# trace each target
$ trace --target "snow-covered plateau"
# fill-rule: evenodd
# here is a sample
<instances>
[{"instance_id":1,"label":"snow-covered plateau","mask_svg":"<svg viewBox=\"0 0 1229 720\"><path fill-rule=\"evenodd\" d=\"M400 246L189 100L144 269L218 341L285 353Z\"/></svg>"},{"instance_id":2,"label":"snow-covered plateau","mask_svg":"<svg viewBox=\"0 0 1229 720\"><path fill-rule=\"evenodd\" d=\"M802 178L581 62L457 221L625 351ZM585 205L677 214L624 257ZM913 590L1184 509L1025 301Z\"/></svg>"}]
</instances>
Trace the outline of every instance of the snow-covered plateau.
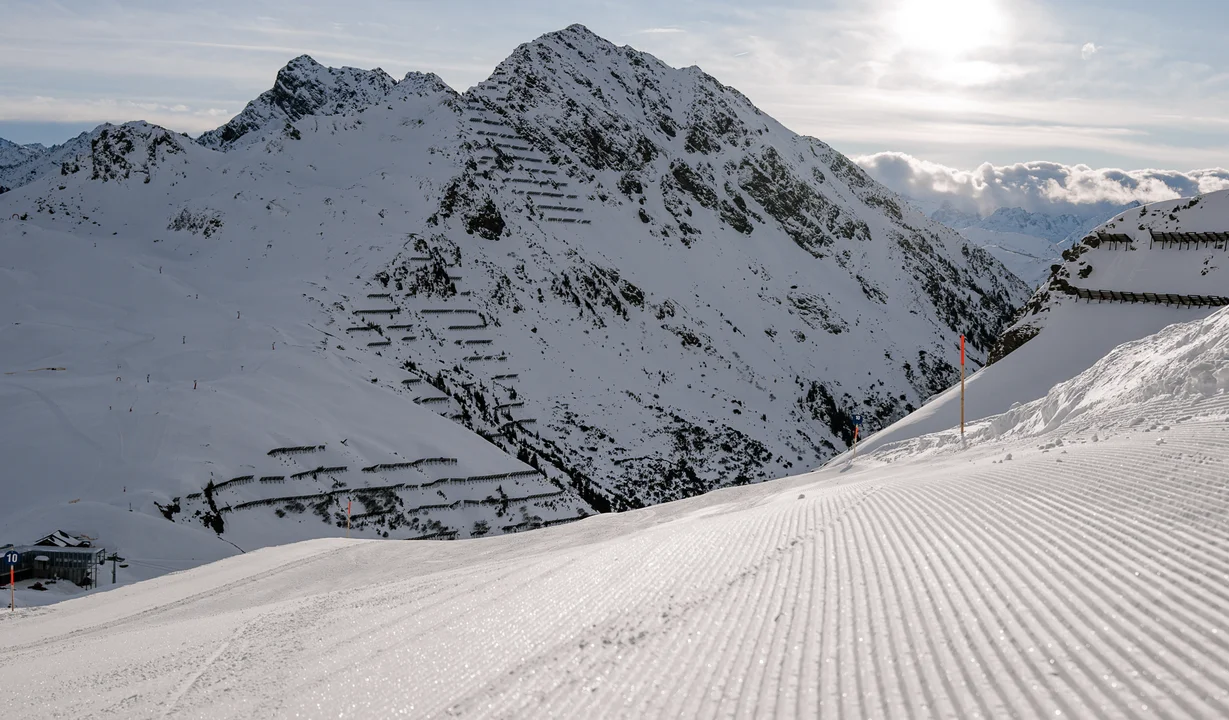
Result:
<instances>
[{"instance_id":1,"label":"snow-covered plateau","mask_svg":"<svg viewBox=\"0 0 1229 720\"><path fill-rule=\"evenodd\" d=\"M323 539L264 549L118 590L0 617L0 702L14 717L908 717L1225 718L1229 703L1229 309L1124 344L1040 398L969 425L964 443L955 428L889 444L819 471L518 535L440 543Z\"/></svg>"}]
</instances>

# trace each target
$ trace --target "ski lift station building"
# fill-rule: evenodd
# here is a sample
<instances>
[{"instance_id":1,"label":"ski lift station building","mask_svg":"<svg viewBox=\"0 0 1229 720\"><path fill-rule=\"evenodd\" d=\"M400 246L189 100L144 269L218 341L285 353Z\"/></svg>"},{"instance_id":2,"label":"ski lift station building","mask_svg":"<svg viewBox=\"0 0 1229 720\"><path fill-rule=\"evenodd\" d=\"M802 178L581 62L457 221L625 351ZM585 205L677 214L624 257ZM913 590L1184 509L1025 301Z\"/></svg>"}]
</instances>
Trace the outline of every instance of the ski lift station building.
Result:
<instances>
[{"instance_id":1,"label":"ski lift station building","mask_svg":"<svg viewBox=\"0 0 1229 720\"><path fill-rule=\"evenodd\" d=\"M20 554L20 561L14 568L14 580L37 579L58 579L72 581L80 586L96 587L99 567L105 562L106 549L90 547L90 543L61 531L57 531L33 545L5 546L0 551L15 550ZM4 576L3 581L7 583L8 578Z\"/></svg>"}]
</instances>

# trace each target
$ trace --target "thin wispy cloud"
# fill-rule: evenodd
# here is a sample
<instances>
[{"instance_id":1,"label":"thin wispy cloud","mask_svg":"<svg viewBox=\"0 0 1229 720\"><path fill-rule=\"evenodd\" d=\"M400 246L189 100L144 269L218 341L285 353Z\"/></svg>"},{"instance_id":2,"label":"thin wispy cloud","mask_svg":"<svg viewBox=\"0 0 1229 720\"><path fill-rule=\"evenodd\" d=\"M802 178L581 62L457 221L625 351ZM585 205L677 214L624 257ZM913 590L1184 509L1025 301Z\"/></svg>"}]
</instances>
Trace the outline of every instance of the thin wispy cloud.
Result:
<instances>
[{"instance_id":1,"label":"thin wispy cloud","mask_svg":"<svg viewBox=\"0 0 1229 720\"><path fill-rule=\"evenodd\" d=\"M194 134L217 124L210 111L236 112L273 82L276 71L292 57L306 52L324 64L382 68L397 78L412 70L435 72L460 91L480 82L519 44L578 21L605 37L632 44L675 66L698 65L798 132L813 135L854 156L895 149L958 168L1041 157L1070 165L1202 167L1229 165L1229 56L1216 30L1229 24L1229 5L1215 0L1187 0L1182 13L1146 0L880 0L793 0L753 6L726 0L700 4L534 0L515 5L484 0L437 3L352 0L342 14L332 2L284 4L278 0L216 0L208 4L152 4L130 0L113 0L104 5L14 0L6 4L0 31L0 136L6 133L5 119L21 119L24 133L40 121L59 133L57 122L114 121L126 108L155 104L145 119ZM28 136L15 139L49 142L65 138ZM53 96L56 102L34 103L35 95Z\"/></svg>"}]
</instances>

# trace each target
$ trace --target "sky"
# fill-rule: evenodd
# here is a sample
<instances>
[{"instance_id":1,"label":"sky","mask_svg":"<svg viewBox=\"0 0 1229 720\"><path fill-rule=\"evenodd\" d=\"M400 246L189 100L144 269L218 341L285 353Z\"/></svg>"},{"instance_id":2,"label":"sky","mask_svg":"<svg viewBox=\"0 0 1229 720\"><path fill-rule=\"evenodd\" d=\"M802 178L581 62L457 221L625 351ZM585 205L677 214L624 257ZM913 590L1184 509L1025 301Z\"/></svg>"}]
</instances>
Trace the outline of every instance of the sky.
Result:
<instances>
[{"instance_id":1,"label":"sky","mask_svg":"<svg viewBox=\"0 0 1229 720\"><path fill-rule=\"evenodd\" d=\"M813 135L871 166L877 153L889 152L955 172L1041 161L1068 167L1187 170L1229 167L1229 44L1221 40L1229 21L1229 3L1222 0L818 0L745 3L726 0L450 0L332 0L212 0L208 3L167 0L0 0L0 136L16 142L56 143L105 121L147 120L193 135L218 126L271 84L278 68L303 52L328 65L379 66L397 78L412 70L435 72L458 91L478 83L519 44L578 21L613 42L650 52L673 66L698 65L797 132Z\"/></svg>"}]
</instances>

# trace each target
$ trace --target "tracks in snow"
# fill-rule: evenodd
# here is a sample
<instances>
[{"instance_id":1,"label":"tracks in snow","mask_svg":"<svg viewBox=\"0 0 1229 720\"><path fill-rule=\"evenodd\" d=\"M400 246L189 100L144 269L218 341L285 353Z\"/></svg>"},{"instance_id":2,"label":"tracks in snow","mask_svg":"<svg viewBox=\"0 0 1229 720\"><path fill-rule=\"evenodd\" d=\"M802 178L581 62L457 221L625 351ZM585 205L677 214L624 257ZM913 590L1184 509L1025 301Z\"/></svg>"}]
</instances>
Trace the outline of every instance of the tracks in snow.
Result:
<instances>
[{"instance_id":1,"label":"tracks in snow","mask_svg":"<svg viewBox=\"0 0 1229 720\"><path fill-rule=\"evenodd\" d=\"M1197 420L1152 434L1124 426L1097 442L1068 435L1061 447L1031 439L1010 445L1016 460L995 464L1004 445L929 458L734 489L622 516L606 516L526 535L439 548L387 543L356 545L175 602L44 642L0 646L0 671L12 677L80 655L81 643L139 646L144 632L197 637L164 671L156 670L165 650L130 651L105 670L118 714L158 714L179 691L189 707L232 718L258 706L276 715L358 713L364 715L658 717L690 716L1223 718L1229 716L1229 472L1229 431L1223 423ZM45 622L55 636L54 609L16 622ZM67 715L83 708L65 695L52 701ZM211 632L218 613L238 613ZM188 658L215 660L193 672ZM24 714L49 713L54 706L38 704ZM323 576L338 578L336 591L321 583Z\"/></svg>"}]
</instances>

